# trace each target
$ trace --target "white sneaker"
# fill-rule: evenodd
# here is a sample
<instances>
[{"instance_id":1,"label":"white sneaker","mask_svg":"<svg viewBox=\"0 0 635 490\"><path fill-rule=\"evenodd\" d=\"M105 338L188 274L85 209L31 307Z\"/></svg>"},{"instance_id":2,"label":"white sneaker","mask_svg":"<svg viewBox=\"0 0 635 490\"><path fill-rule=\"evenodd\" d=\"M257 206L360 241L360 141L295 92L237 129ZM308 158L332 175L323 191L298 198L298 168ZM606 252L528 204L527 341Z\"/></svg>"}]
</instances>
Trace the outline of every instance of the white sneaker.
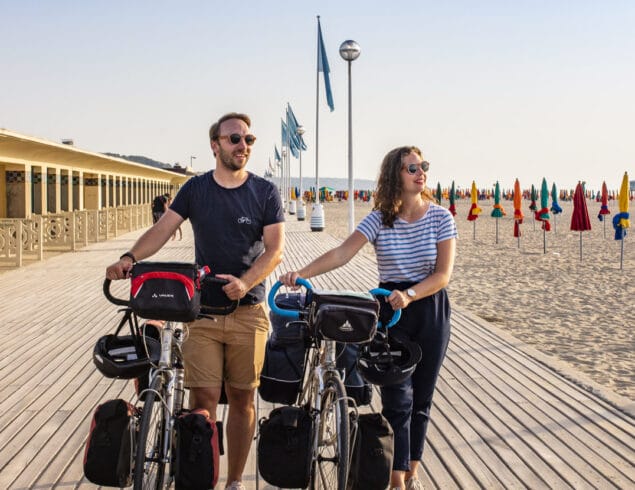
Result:
<instances>
[{"instance_id":1,"label":"white sneaker","mask_svg":"<svg viewBox=\"0 0 635 490\"><path fill-rule=\"evenodd\" d=\"M412 477L406 481L406 490L424 490L424 488L423 484L418 478Z\"/></svg>"},{"instance_id":2,"label":"white sneaker","mask_svg":"<svg viewBox=\"0 0 635 490\"><path fill-rule=\"evenodd\" d=\"M225 490L246 490L245 487L241 481L233 481L227 486Z\"/></svg>"}]
</instances>

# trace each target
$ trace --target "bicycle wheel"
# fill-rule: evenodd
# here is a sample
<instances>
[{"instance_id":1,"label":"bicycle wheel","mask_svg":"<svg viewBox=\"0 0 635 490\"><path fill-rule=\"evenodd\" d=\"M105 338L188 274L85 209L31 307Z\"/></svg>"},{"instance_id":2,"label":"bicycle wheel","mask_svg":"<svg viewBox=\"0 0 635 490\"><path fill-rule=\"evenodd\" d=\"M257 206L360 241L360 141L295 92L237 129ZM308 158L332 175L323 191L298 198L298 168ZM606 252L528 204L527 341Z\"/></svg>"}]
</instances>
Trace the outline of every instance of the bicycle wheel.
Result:
<instances>
[{"instance_id":1,"label":"bicycle wheel","mask_svg":"<svg viewBox=\"0 0 635 490\"><path fill-rule=\"evenodd\" d=\"M134 490L144 490L148 489L158 490L162 488L165 474L165 457L163 449L164 428L166 424L164 407L162 402L156 402L158 397L157 393L161 393L163 388L163 377L159 375L152 380L150 391L146 392L142 413L135 457L134 476Z\"/></svg>"},{"instance_id":2,"label":"bicycle wheel","mask_svg":"<svg viewBox=\"0 0 635 490\"><path fill-rule=\"evenodd\" d=\"M331 376L325 380L325 387L322 396L322 404L316 429L317 449L312 461L311 478L311 490L345 490L349 467L349 452L350 440L348 410L345 388L339 376Z\"/></svg>"}]
</instances>

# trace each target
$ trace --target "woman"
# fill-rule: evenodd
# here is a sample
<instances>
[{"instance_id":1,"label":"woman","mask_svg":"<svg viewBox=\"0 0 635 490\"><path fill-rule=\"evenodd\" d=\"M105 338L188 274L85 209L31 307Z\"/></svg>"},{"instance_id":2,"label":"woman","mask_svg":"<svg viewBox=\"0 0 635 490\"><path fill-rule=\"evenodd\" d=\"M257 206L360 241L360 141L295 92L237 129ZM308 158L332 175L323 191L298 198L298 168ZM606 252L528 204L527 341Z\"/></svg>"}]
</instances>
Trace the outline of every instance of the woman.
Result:
<instances>
[{"instance_id":1,"label":"woman","mask_svg":"<svg viewBox=\"0 0 635 490\"><path fill-rule=\"evenodd\" d=\"M363 219L354 232L342 243L299 270L286 273L279 280L287 286L293 286L297 277L309 278L335 269L345 264L368 242L374 244L381 287L393 291L387 299L393 309L403 309L400 322L391 329L391 334L405 335L422 348L422 358L411 377L402 383L381 388L383 414L391 424L395 437L395 447L391 489L419 490L424 487L417 477L417 469L422 456L434 389L450 338L450 307L446 289L453 269L457 234L455 222L450 212L435 203L431 192L426 186L428 164L417 147L406 146L394 149L385 156L381 166L373 211Z\"/></svg>"}]
</instances>

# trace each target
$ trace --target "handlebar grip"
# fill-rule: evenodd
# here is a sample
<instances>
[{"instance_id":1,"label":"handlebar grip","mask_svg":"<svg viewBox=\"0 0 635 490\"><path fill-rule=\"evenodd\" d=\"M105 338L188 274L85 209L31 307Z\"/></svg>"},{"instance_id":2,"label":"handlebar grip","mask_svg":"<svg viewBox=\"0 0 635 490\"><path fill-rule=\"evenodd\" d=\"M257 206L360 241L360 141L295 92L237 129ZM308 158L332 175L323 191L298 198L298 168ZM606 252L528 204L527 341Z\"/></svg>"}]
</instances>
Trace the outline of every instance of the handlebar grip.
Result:
<instances>
[{"instance_id":1,"label":"handlebar grip","mask_svg":"<svg viewBox=\"0 0 635 490\"><path fill-rule=\"evenodd\" d=\"M297 310L282 309L277 306L275 302L275 298L276 294L280 288L283 284L279 281L276 281L272 287L269 293L268 298L268 303L271 311L280 316L287 318L295 319L299 319L301 313ZM312 284L307 280L303 278L299 277L296 280L296 284L304 287L308 290L313 288Z\"/></svg>"},{"instance_id":2,"label":"handlebar grip","mask_svg":"<svg viewBox=\"0 0 635 490\"><path fill-rule=\"evenodd\" d=\"M129 301L114 297L110 292L111 279L105 279L103 285L103 292L106 298L112 303L116 305L122 306L129 307Z\"/></svg>"},{"instance_id":3,"label":"handlebar grip","mask_svg":"<svg viewBox=\"0 0 635 490\"><path fill-rule=\"evenodd\" d=\"M400 320L401 316L401 309L399 309L394 311L393 315L387 324L385 328L390 328L396 324ZM388 297L392 292L383 288L375 288L369 291L369 292L375 296L383 296ZM379 321L378 324L379 327L382 327L381 321Z\"/></svg>"}]
</instances>

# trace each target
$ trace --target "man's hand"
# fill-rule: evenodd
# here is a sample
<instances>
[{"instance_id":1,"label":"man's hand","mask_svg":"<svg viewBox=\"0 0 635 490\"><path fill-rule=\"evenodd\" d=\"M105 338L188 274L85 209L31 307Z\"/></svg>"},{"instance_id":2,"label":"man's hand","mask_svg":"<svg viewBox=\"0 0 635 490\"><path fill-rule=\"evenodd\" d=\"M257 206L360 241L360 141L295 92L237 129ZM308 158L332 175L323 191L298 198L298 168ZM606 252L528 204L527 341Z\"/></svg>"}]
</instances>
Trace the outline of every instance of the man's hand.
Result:
<instances>
[{"instance_id":1,"label":"man's hand","mask_svg":"<svg viewBox=\"0 0 635 490\"><path fill-rule=\"evenodd\" d=\"M284 285L291 288L293 290L297 290L300 286L296 285L296 281L299 275L296 271L291 271L279 277L279 281Z\"/></svg>"},{"instance_id":2,"label":"man's hand","mask_svg":"<svg viewBox=\"0 0 635 490\"><path fill-rule=\"evenodd\" d=\"M225 293L230 300L235 301L242 299L248 291L248 289L244 282L241 279L229 274L217 274L215 277L229 281L228 284L224 285L222 288Z\"/></svg>"},{"instance_id":3,"label":"man's hand","mask_svg":"<svg viewBox=\"0 0 635 490\"><path fill-rule=\"evenodd\" d=\"M124 279L128 277L131 270L133 266L133 262L130 257L124 256L116 262L107 267L106 272L106 278L111 280L115 280Z\"/></svg>"}]
</instances>

